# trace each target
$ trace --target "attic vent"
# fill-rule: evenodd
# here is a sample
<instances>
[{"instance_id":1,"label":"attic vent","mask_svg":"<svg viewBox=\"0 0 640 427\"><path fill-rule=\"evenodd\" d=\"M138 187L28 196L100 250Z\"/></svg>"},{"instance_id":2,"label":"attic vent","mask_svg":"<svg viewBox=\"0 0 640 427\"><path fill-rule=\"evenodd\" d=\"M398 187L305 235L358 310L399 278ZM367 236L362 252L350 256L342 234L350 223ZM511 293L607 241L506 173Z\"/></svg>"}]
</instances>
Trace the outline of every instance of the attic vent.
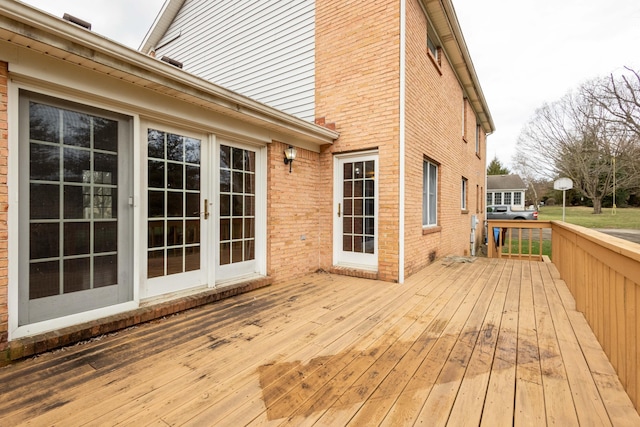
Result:
<instances>
[{"instance_id":1,"label":"attic vent","mask_svg":"<svg viewBox=\"0 0 640 427\"><path fill-rule=\"evenodd\" d=\"M65 13L63 16L63 19L82 27L88 30L91 30L91 23L88 22L81 19Z\"/></svg>"},{"instance_id":2,"label":"attic vent","mask_svg":"<svg viewBox=\"0 0 640 427\"><path fill-rule=\"evenodd\" d=\"M182 69L183 67L183 63L171 58L167 56L162 56L161 59L163 61L178 68Z\"/></svg>"}]
</instances>

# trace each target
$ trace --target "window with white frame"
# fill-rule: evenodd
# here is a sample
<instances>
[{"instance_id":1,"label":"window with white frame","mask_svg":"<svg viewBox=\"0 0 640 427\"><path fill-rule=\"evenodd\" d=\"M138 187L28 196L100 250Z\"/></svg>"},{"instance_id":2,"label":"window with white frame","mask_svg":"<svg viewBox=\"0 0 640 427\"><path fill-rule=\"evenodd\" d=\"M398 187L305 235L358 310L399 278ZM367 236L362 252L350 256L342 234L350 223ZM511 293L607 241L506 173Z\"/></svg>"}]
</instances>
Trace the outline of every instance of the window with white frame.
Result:
<instances>
[{"instance_id":1,"label":"window with white frame","mask_svg":"<svg viewBox=\"0 0 640 427\"><path fill-rule=\"evenodd\" d=\"M437 225L437 196L438 174L438 167L435 163L425 160L423 163L423 226L433 226Z\"/></svg>"},{"instance_id":2,"label":"window with white frame","mask_svg":"<svg viewBox=\"0 0 640 427\"><path fill-rule=\"evenodd\" d=\"M514 192L514 205L521 205L522 203L522 193L520 192Z\"/></svg>"},{"instance_id":3,"label":"window with white frame","mask_svg":"<svg viewBox=\"0 0 640 427\"><path fill-rule=\"evenodd\" d=\"M462 177L461 184L461 209L466 211L467 210L467 206L468 182L466 178Z\"/></svg>"},{"instance_id":4,"label":"window with white frame","mask_svg":"<svg viewBox=\"0 0 640 427\"><path fill-rule=\"evenodd\" d=\"M511 203L511 199L512 193L510 192L505 192L504 195L504 204L510 205Z\"/></svg>"},{"instance_id":5,"label":"window with white frame","mask_svg":"<svg viewBox=\"0 0 640 427\"><path fill-rule=\"evenodd\" d=\"M487 192L486 199L486 204L488 205L492 205L493 203L493 193L491 192Z\"/></svg>"},{"instance_id":6,"label":"window with white frame","mask_svg":"<svg viewBox=\"0 0 640 427\"><path fill-rule=\"evenodd\" d=\"M502 204L502 193L498 192L494 193L494 204L498 205L501 204Z\"/></svg>"},{"instance_id":7,"label":"window with white frame","mask_svg":"<svg viewBox=\"0 0 640 427\"><path fill-rule=\"evenodd\" d=\"M480 139L481 129L480 125L476 125L475 146L476 144L475 151L476 149L476 154L479 154L480 152Z\"/></svg>"}]
</instances>

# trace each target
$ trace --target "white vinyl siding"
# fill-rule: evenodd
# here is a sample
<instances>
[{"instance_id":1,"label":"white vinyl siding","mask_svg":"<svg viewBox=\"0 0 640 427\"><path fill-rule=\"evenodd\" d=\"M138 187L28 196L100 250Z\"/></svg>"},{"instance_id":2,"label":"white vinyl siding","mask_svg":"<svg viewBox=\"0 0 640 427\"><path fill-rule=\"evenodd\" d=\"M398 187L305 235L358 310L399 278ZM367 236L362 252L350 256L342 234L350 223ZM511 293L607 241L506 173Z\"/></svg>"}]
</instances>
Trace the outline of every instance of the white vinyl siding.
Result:
<instances>
[{"instance_id":1,"label":"white vinyl siding","mask_svg":"<svg viewBox=\"0 0 640 427\"><path fill-rule=\"evenodd\" d=\"M315 63L315 2L311 0L300 0L293 2L256 2L244 0L232 2L212 2L204 0L195 0L186 2L164 36L158 44L155 55L159 58L165 55L182 63L183 69L217 84L309 121L314 121Z\"/></svg>"}]
</instances>

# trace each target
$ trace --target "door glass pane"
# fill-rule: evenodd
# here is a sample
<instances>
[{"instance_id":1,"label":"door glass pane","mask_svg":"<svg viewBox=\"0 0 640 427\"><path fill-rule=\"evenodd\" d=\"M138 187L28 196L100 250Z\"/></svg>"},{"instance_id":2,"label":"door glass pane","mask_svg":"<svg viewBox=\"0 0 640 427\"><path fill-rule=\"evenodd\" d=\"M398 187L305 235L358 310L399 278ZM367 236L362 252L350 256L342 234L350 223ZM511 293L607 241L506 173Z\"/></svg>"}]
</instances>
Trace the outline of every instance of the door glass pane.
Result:
<instances>
[{"instance_id":1,"label":"door glass pane","mask_svg":"<svg viewBox=\"0 0 640 427\"><path fill-rule=\"evenodd\" d=\"M94 267L95 273L95 280L94 285L96 288L113 285L117 283L117 255L104 256L96 257Z\"/></svg>"},{"instance_id":2,"label":"door glass pane","mask_svg":"<svg viewBox=\"0 0 640 427\"><path fill-rule=\"evenodd\" d=\"M220 265L232 264L255 259L255 152L235 147L220 145L220 206L219 210L220 218Z\"/></svg>"},{"instance_id":3,"label":"door glass pane","mask_svg":"<svg viewBox=\"0 0 640 427\"><path fill-rule=\"evenodd\" d=\"M81 112L68 110L31 101L29 105L29 238L29 300L93 289L117 284L118 221L117 216L118 133L118 121Z\"/></svg>"},{"instance_id":4,"label":"door glass pane","mask_svg":"<svg viewBox=\"0 0 640 427\"><path fill-rule=\"evenodd\" d=\"M343 211L342 219L343 223L343 251L350 252L374 254L375 249L375 161L349 162L343 164L343 197L342 201Z\"/></svg>"},{"instance_id":5,"label":"door glass pane","mask_svg":"<svg viewBox=\"0 0 640 427\"><path fill-rule=\"evenodd\" d=\"M147 265L149 278L177 274L200 269L200 220L201 210L200 201L201 175L200 166L201 140L164 132L158 130L148 129L148 184L148 256Z\"/></svg>"}]
</instances>

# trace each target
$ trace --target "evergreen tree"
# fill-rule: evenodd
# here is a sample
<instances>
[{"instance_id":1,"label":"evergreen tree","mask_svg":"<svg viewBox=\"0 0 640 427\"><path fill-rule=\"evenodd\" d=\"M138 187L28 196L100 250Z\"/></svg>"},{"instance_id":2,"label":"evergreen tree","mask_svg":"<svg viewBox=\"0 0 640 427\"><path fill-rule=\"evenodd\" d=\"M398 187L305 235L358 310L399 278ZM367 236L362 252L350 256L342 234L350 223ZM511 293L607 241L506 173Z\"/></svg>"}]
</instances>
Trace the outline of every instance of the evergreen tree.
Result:
<instances>
[{"instance_id":1,"label":"evergreen tree","mask_svg":"<svg viewBox=\"0 0 640 427\"><path fill-rule=\"evenodd\" d=\"M509 169L502 165L500 161L498 159L496 155L491 161L488 166L487 169L487 175L506 175L510 174L510 173Z\"/></svg>"}]
</instances>

